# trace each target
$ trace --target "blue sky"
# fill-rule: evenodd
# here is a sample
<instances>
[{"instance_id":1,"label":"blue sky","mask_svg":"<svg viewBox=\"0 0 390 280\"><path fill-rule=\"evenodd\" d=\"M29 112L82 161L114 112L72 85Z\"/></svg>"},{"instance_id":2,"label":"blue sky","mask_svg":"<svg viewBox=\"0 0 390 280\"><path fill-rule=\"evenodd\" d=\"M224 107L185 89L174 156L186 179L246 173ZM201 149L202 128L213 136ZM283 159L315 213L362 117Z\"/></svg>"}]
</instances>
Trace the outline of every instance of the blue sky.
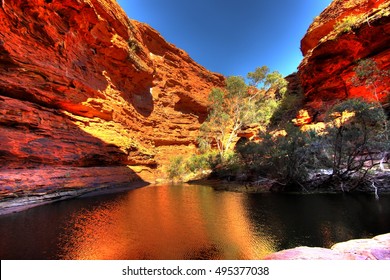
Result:
<instances>
[{"instance_id":1,"label":"blue sky","mask_svg":"<svg viewBox=\"0 0 390 280\"><path fill-rule=\"evenodd\" d=\"M272 70L276 70L285 75L295 72L302 58L300 50L300 42L314 18L322 12L332 1L328 0L213 0L117 0L130 18L149 24L159 32L169 42L186 51L194 60L212 71L220 73L226 76L237 75L244 76L259 66L266 65Z\"/></svg>"}]
</instances>

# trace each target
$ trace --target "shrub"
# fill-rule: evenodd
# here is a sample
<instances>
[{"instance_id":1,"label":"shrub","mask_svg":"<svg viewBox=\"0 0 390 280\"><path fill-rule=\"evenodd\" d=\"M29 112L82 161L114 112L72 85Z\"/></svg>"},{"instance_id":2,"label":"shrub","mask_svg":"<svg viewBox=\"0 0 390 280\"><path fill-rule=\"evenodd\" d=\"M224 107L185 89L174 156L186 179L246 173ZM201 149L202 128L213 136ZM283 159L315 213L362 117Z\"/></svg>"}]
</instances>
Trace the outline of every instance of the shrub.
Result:
<instances>
[{"instance_id":1,"label":"shrub","mask_svg":"<svg viewBox=\"0 0 390 280\"><path fill-rule=\"evenodd\" d=\"M353 180L355 183L349 186L348 190L352 190L365 180L367 174L374 166L378 164L378 156L389 149L389 135L386 116L382 107L377 103L368 103L359 99L350 99L335 106L329 111L327 117L330 124L327 128L323 140L329 155L329 159L332 163L332 179L337 182L343 183Z\"/></svg>"},{"instance_id":2,"label":"shrub","mask_svg":"<svg viewBox=\"0 0 390 280\"><path fill-rule=\"evenodd\" d=\"M283 100L281 102L279 106L274 112L270 120L272 125L276 125L282 122L287 122L291 120L291 116L296 116L298 112L302 107L304 97L303 92L303 91L300 92L291 94L287 93Z\"/></svg>"},{"instance_id":3,"label":"shrub","mask_svg":"<svg viewBox=\"0 0 390 280\"><path fill-rule=\"evenodd\" d=\"M131 51L132 50L134 52L139 52L141 48L139 45L139 44L135 39L131 39L128 41L128 45Z\"/></svg>"},{"instance_id":4,"label":"shrub","mask_svg":"<svg viewBox=\"0 0 390 280\"><path fill-rule=\"evenodd\" d=\"M187 169L191 172L196 172L204 170L208 170L214 168L219 162L219 154L216 152L210 151L212 152L201 153L203 154L195 155L192 156L186 161L185 165Z\"/></svg>"},{"instance_id":5,"label":"shrub","mask_svg":"<svg viewBox=\"0 0 390 280\"><path fill-rule=\"evenodd\" d=\"M346 33L352 31L353 28L358 24L360 20L360 16L358 15L350 15L346 17L345 17L340 21L337 22L334 28L335 31L342 33Z\"/></svg>"},{"instance_id":6,"label":"shrub","mask_svg":"<svg viewBox=\"0 0 390 280\"><path fill-rule=\"evenodd\" d=\"M246 167L252 176L260 176L275 180L282 184L295 185L300 185L308 176L309 165L311 156L309 147L313 137L310 133L300 131L300 129L291 125L286 125L287 136L274 136L268 133L261 134L262 142L258 143L249 142L239 146L237 150L240 154Z\"/></svg>"},{"instance_id":7,"label":"shrub","mask_svg":"<svg viewBox=\"0 0 390 280\"><path fill-rule=\"evenodd\" d=\"M221 163L222 161L218 152L216 151L210 151L197 155L193 155L187 159L181 156L176 157L172 158L167 168L167 172L169 180L175 180L180 181L187 180L194 177L193 175L197 175L198 172L211 170Z\"/></svg>"},{"instance_id":8,"label":"shrub","mask_svg":"<svg viewBox=\"0 0 390 280\"><path fill-rule=\"evenodd\" d=\"M388 94L388 87L390 86L388 81L390 76L390 70L383 70L379 68L375 60L371 59L364 59L357 62L357 66L354 68L355 74L352 78L351 81L354 86L360 86L365 85L367 89L369 89L379 103L380 99L381 94Z\"/></svg>"},{"instance_id":9,"label":"shrub","mask_svg":"<svg viewBox=\"0 0 390 280\"><path fill-rule=\"evenodd\" d=\"M224 160L219 160L219 164L216 165L213 169L213 174L211 175L215 176L220 179L234 180L238 177L244 173L242 161L238 153L230 152L225 156Z\"/></svg>"},{"instance_id":10,"label":"shrub","mask_svg":"<svg viewBox=\"0 0 390 280\"><path fill-rule=\"evenodd\" d=\"M181 179L183 175L184 175L186 171L185 169L184 158L181 156L177 156L179 157L175 157L172 159L171 160L167 170L168 175L169 179L173 180L176 179Z\"/></svg>"}]
</instances>

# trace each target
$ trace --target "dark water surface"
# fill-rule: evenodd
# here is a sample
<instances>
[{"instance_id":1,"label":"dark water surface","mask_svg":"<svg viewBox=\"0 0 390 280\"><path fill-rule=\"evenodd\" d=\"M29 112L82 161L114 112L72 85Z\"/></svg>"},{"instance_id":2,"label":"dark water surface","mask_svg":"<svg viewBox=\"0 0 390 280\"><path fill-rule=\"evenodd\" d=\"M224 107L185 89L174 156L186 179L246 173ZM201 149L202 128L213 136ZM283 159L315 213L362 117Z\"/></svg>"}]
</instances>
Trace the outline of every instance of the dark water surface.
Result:
<instances>
[{"instance_id":1,"label":"dark water surface","mask_svg":"<svg viewBox=\"0 0 390 280\"><path fill-rule=\"evenodd\" d=\"M272 252L302 245L328 247L338 242L356 238L364 238L390 232L390 195L382 196L377 202L373 195L296 195L248 194L214 191L211 187L188 185L167 186L152 186L117 194L75 199L37 207L23 212L0 216L0 259L258 259Z\"/></svg>"}]
</instances>

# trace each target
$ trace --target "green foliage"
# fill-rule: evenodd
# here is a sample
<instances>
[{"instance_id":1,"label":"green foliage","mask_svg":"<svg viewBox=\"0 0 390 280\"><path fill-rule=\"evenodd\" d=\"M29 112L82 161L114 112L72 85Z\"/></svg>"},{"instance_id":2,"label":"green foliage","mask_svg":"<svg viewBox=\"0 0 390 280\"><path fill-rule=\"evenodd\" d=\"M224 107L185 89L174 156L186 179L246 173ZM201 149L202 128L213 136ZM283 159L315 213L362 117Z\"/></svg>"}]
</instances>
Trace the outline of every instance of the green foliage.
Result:
<instances>
[{"instance_id":1,"label":"green foliage","mask_svg":"<svg viewBox=\"0 0 390 280\"><path fill-rule=\"evenodd\" d=\"M351 191L364 181L369 171L379 163L390 147L389 134L386 117L382 108L376 103L368 103L358 99L351 99L334 106L327 114L327 125L325 131L320 134L310 130L305 132L289 124L285 128L286 136L278 136L267 133L262 133L260 143L247 142L241 143L236 147L247 173L253 178L257 176L273 179L283 185L288 186L303 187L310 178L321 170L327 170L328 185L333 184L341 187L343 191Z\"/></svg>"},{"instance_id":2,"label":"green foliage","mask_svg":"<svg viewBox=\"0 0 390 280\"><path fill-rule=\"evenodd\" d=\"M278 105L273 112L270 122L274 125L278 124L284 121L285 122L290 122L292 117L292 116L296 116L298 112L302 107L303 105L303 101L304 97L303 92L298 92L300 93L295 93L293 94L287 93Z\"/></svg>"},{"instance_id":3,"label":"green foliage","mask_svg":"<svg viewBox=\"0 0 390 280\"><path fill-rule=\"evenodd\" d=\"M209 95L208 99L213 105L216 109L217 110L223 109L222 108L224 100L224 95L225 95L223 91L222 90L218 88L214 88Z\"/></svg>"},{"instance_id":4,"label":"green foliage","mask_svg":"<svg viewBox=\"0 0 390 280\"><path fill-rule=\"evenodd\" d=\"M265 87L268 89L273 89L277 91L278 91L278 99L284 98L283 97L287 90L287 87L288 83L279 72L275 71L269 74L268 74L265 80Z\"/></svg>"},{"instance_id":5,"label":"green foliage","mask_svg":"<svg viewBox=\"0 0 390 280\"><path fill-rule=\"evenodd\" d=\"M288 83L284 78L279 72L275 71L270 74L269 69L266 65L255 69L255 71L248 73L247 77L250 81L250 86L258 88L262 84L262 89L268 91L270 90L277 91L279 95L280 100L286 92Z\"/></svg>"},{"instance_id":6,"label":"green foliage","mask_svg":"<svg viewBox=\"0 0 390 280\"><path fill-rule=\"evenodd\" d=\"M220 160L217 153L211 151L206 153L191 156L185 163L185 166L189 171L194 173L199 171L212 169L213 168L220 162Z\"/></svg>"},{"instance_id":7,"label":"green foliage","mask_svg":"<svg viewBox=\"0 0 390 280\"><path fill-rule=\"evenodd\" d=\"M262 142L258 143L249 142L238 147L238 151L243 159L248 170L255 177L258 175L276 180L282 184L299 185L307 178L310 163L309 156L310 152L308 147L312 141L312 137L309 133L300 131L300 129L288 124L286 128L287 136L273 136L268 133L261 134Z\"/></svg>"},{"instance_id":8,"label":"green foliage","mask_svg":"<svg viewBox=\"0 0 390 280\"><path fill-rule=\"evenodd\" d=\"M210 170L214 168L222 162L217 152L209 151L198 155L193 155L186 159L184 157L180 156L172 158L169 165L167 169L167 173L170 180L175 180L182 181L186 178L190 178L192 173L193 175L199 172L204 171Z\"/></svg>"},{"instance_id":9,"label":"green foliage","mask_svg":"<svg viewBox=\"0 0 390 280\"><path fill-rule=\"evenodd\" d=\"M227 91L225 92L220 89L213 89L208 97L211 105L209 109L209 114L207 119L201 126L200 141L203 147L206 147L215 144L220 152L221 158L225 158L226 154L234 140L234 136L244 123L252 121L253 103L248 93L247 86L243 78L234 76L227 78L226 85Z\"/></svg>"},{"instance_id":10,"label":"green foliage","mask_svg":"<svg viewBox=\"0 0 390 280\"><path fill-rule=\"evenodd\" d=\"M139 45L138 41L134 39L129 39L128 44L128 45L131 51L132 50L134 52L139 52L141 48Z\"/></svg>"},{"instance_id":11,"label":"green foliage","mask_svg":"<svg viewBox=\"0 0 390 280\"><path fill-rule=\"evenodd\" d=\"M352 29L356 26L357 26L360 21L361 17L360 15L350 15L346 17L345 17L340 21L337 22L334 28L337 32L346 33L352 31Z\"/></svg>"},{"instance_id":12,"label":"green foliage","mask_svg":"<svg viewBox=\"0 0 390 280\"><path fill-rule=\"evenodd\" d=\"M351 99L334 106L327 114L327 125L324 132L320 134L314 131L303 132L296 128L286 128L288 136L275 139L269 136L265 136L263 141L257 149L263 149L257 164L275 179L303 186L312 175L326 171L326 187L339 186L344 191L351 191L364 182L369 171L378 164L380 160L389 148L387 125L387 120L382 108L376 103L368 103L358 99Z\"/></svg>"},{"instance_id":13,"label":"green foliage","mask_svg":"<svg viewBox=\"0 0 390 280\"><path fill-rule=\"evenodd\" d=\"M307 179L310 160L308 155L309 149L309 145L311 141L311 135L306 132L303 132L298 128L290 124L286 129L287 133L287 137L278 137L274 148L275 152L269 156L274 160L273 164L278 171L279 175L287 181L297 184Z\"/></svg>"},{"instance_id":14,"label":"green foliage","mask_svg":"<svg viewBox=\"0 0 390 280\"><path fill-rule=\"evenodd\" d=\"M267 127L271 121L275 113L279 107L280 105L280 101L275 99L265 99L259 106L257 112L257 120L263 127Z\"/></svg>"},{"instance_id":15,"label":"green foliage","mask_svg":"<svg viewBox=\"0 0 390 280\"><path fill-rule=\"evenodd\" d=\"M388 86L387 82L390 77L390 70L381 70L379 69L375 60L371 59L365 59L359 61L354 69L355 75L351 80L354 86L360 86L365 85L372 92L378 102L379 100L379 94L385 93L383 91L381 92L378 91L379 86Z\"/></svg>"},{"instance_id":16,"label":"green foliage","mask_svg":"<svg viewBox=\"0 0 390 280\"><path fill-rule=\"evenodd\" d=\"M358 79L357 82L364 81L369 84L373 82L376 76L380 75L380 71L376 63L373 59L365 59L359 61L357 66L354 68L355 72L355 77Z\"/></svg>"},{"instance_id":17,"label":"green foliage","mask_svg":"<svg viewBox=\"0 0 390 280\"><path fill-rule=\"evenodd\" d=\"M172 159L171 160L167 170L168 175L171 180L177 179L181 179L182 177L185 173L186 172L184 162L184 158L181 156L177 156L179 157L175 157Z\"/></svg>"},{"instance_id":18,"label":"green foliage","mask_svg":"<svg viewBox=\"0 0 390 280\"><path fill-rule=\"evenodd\" d=\"M332 125L328 127L326 136L324 138L325 143L333 163L332 166L333 171L332 176L337 178L342 181L350 180L353 177L357 178L359 182L363 181L368 172L376 164L375 160L376 155L387 150L389 146L387 126L387 119L382 107L375 103L368 103L358 99L350 99L335 106L328 112L328 120Z\"/></svg>"},{"instance_id":19,"label":"green foliage","mask_svg":"<svg viewBox=\"0 0 390 280\"><path fill-rule=\"evenodd\" d=\"M210 105L208 118L201 126L201 131L199 139L199 145L202 149L206 149L212 146L216 146L220 154L222 161L227 160L227 154L231 149L238 131L245 125L256 122L266 126L269 122L287 88L287 82L283 79L282 75L276 72L269 73L268 67L263 66L248 74L248 79L252 80L248 86L243 78L236 76L226 78L226 91L219 89L213 89L209 96ZM263 88L258 88L261 84Z\"/></svg>"},{"instance_id":20,"label":"green foliage","mask_svg":"<svg viewBox=\"0 0 390 280\"><path fill-rule=\"evenodd\" d=\"M249 72L247 75L247 77L250 81L250 85L253 86L257 87L260 85L258 84L264 83L265 80L269 72L269 68L267 66L263 66L261 67L257 67L254 72Z\"/></svg>"},{"instance_id":21,"label":"green foliage","mask_svg":"<svg viewBox=\"0 0 390 280\"><path fill-rule=\"evenodd\" d=\"M227 78L226 82L227 94L227 98L245 98L247 94L246 89L247 91L247 86L243 77L236 76L232 76Z\"/></svg>"},{"instance_id":22,"label":"green foliage","mask_svg":"<svg viewBox=\"0 0 390 280\"><path fill-rule=\"evenodd\" d=\"M237 153L233 152L228 152L223 161L219 161L219 162L213 169L213 175L221 179L233 180L235 179L243 172L243 168L242 161L240 157Z\"/></svg>"}]
</instances>

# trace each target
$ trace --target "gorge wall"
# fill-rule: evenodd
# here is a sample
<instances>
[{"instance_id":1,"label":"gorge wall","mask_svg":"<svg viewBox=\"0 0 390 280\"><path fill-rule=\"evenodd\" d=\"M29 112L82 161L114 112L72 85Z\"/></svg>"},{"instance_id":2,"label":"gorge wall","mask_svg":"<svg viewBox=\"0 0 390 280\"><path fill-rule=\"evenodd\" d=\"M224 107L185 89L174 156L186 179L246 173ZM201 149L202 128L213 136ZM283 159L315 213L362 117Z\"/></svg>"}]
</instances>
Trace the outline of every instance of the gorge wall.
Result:
<instances>
[{"instance_id":1,"label":"gorge wall","mask_svg":"<svg viewBox=\"0 0 390 280\"><path fill-rule=\"evenodd\" d=\"M323 113L333 105L341 100L360 97L370 101L376 100L373 90L364 86L355 86L351 80L355 74L354 69L360 59L373 59L380 70L388 70L390 66L390 2L385 0L335 0L313 22L301 42L301 48L304 58L299 68L298 74L305 94L305 107L309 112L311 121L323 121ZM378 98L384 105L388 104L390 77L387 77L378 87Z\"/></svg>"},{"instance_id":2,"label":"gorge wall","mask_svg":"<svg viewBox=\"0 0 390 280\"><path fill-rule=\"evenodd\" d=\"M161 176L159 169L171 156L191 153L195 148L197 133L200 124L206 117L208 92L214 87L223 86L225 80L222 76L208 71L193 61L185 52L166 42L159 33L147 25L129 19L124 12L114 0L70 0L58 1L36 0L0 1L0 199L48 194L60 190L72 190L87 187L118 184L141 180L152 183Z\"/></svg>"},{"instance_id":3,"label":"gorge wall","mask_svg":"<svg viewBox=\"0 0 390 280\"><path fill-rule=\"evenodd\" d=\"M185 52L166 42L159 33L147 25L129 19L115 0L68 0L60 1L38 0L0 1L0 200L22 197L37 197L65 190L70 191L105 186L127 184L132 181L154 182L162 177L162 167L174 156L194 153L198 128L207 115L207 96L211 88L224 86L224 77L208 71L193 61ZM299 67L298 76L293 78L299 89L298 77L305 96L305 106L309 114L303 115L306 121L321 121L327 108L342 100L355 97L376 100L372 91L364 86L356 87L351 82L358 60L373 58L381 70L390 69L390 0L336 0L315 19L301 43L304 59ZM378 89L380 101L386 106L388 102L390 78Z\"/></svg>"}]
</instances>

